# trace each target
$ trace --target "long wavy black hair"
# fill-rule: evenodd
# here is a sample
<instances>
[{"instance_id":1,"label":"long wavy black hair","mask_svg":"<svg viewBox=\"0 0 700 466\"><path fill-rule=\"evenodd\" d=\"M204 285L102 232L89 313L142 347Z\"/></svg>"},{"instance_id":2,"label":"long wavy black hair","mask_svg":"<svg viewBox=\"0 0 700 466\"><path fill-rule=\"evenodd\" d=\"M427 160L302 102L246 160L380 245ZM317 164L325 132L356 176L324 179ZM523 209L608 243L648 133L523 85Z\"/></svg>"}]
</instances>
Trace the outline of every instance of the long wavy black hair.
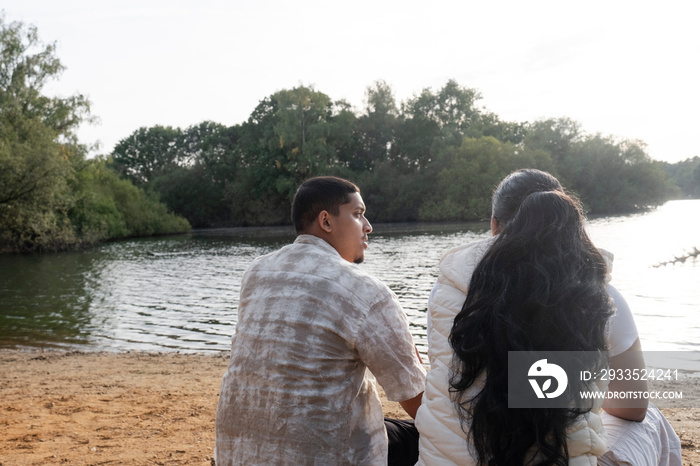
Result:
<instances>
[{"instance_id":1,"label":"long wavy black hair","mask_svg":"<svg viewBox=\"0 0 700 466\"><path fill-rule=\"evenodd\" d=\"M499 224L498 236L473 273L464 305L454 321L449 340L454 351L453 372L450 382L452 392L468 442L480 465L564 465L568 463L566 429L585 409L547 408L509 409L507 401L508 379L508 351L576 351L599 352L602 365L604 359L606 323L613 311L605 286L606 263L585 232L582 209L576 199L567 194L556 179L546 172L530 169L514 172L502 181L493 195L493 215ZM485 374L485 385L475 397L466 393L481 374Z\"/></svg>"}]
</instances>

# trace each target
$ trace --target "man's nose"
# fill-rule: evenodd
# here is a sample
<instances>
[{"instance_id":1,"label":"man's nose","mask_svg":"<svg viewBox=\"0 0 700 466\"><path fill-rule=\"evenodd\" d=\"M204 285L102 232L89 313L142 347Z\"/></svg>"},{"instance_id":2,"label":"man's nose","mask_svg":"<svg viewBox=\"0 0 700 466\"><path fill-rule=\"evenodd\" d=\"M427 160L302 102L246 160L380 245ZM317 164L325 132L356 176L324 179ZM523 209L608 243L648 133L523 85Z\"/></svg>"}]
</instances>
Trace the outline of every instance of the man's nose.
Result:
<instances>
[{"instance_id":1,"label":"man's nose","mask_svg":"<svg viewBox=\"0 0 700 466\"><path fill-rule=\"evenodd\" d=\"M373 229L369 221L365 218L365 222L364 231L369 234L370 233L371 233Z\"/></svg>"}]
</instances>

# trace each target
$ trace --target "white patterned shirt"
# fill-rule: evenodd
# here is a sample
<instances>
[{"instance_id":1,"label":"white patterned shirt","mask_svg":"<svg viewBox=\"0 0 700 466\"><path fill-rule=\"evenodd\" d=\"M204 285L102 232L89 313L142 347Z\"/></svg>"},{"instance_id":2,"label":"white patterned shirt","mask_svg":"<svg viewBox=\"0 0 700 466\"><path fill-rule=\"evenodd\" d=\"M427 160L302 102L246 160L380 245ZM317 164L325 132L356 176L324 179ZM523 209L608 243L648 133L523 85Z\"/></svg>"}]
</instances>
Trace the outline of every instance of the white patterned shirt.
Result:
<instances>
[{"instance_id":1,"label":"white patterned shirt","mask_svg":"<svg viewBox=\"0 0 700 466\"><path fill-rule=\"evenodd\" d=\"M344 260L330 244L315 236L299 235L293 244L255 260L243 277L236 333L232 341L231 359L222 383L216 421L216 465L247 464L387 465L387 439L374 376L383 387L389 400L402 401L414 398L425 390L425 371L417 357L405 314L396 297L386 286L357 266Z\"/></svg>"}]
</instances>

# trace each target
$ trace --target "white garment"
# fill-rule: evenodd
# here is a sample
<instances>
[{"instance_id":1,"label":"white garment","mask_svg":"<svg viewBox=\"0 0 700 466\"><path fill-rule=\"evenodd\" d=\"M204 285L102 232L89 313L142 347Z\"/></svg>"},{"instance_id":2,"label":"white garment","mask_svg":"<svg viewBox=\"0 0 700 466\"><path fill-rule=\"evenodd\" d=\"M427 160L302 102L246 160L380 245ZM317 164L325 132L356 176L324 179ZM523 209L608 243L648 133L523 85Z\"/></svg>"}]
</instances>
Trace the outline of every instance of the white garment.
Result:
<instances>
[{"instance_id":1,"label":"white garment","mask_svg":"<svg viewBox=\"0 0 700 466\"><path fill-rule=\"evenodd\" d=\"M373 373L392 402L413 399L424 390L425 372L416 354L407 319L395 295L383 284L357 266L344 260L332 246L316 236L300 235L295 242L274 253L255 260L243 277L236 334L233 338L230 363L222 382L216 421L216 462L218 466L237 464L348 464L386 464L388 447L381 406Z\"/></svg>"},{"instance_id":2,"label":"white garment","mask_svg":"<svg viewBox=\"0 0 700 466\"><path fill-rule=\"evenodd\" d=\"M620 292L614 286L607 284L607 290L613 301L615 308L615 314L609 319L608 331L606 334L606 340L608 347L608 353L610 357L616 356L629 349L639 336L635 322L628 304Z\"/></svg>"},{"instance_id":3,"label":"white garment","mask_svg":"<svg viewBox=\"0 0 700 466\"><path fill-rule=\"evenodd\" d=\"M614 303L615 309L615 313L610 319L606 334L606 342L608 346L608 355L611 357L618 355L629 349L638 337L638 331L632 314L628 304L620 292L613 286L608 284L606 288ZM432 301L439 284L440 283L436 282L431 292L428 303L428 307ZM431 313L427 313L427 331L429 335L431 331L432 321Z\"/></svg>"},{"instance_id":4,"label":"white garment","mask_svg":"<svg viewBox=\"0 0 700 466\"><path fill-rule=\"evenodd\" d=\"M608 450L598 461L599 466L642 466L646 465L667 466L682 466L682 461L680 440L668 421L654 404L649 404L644 422L637 422L624 420L603 412L602 417L608 440L609 446Z\"/></svg>"}]
</instances>

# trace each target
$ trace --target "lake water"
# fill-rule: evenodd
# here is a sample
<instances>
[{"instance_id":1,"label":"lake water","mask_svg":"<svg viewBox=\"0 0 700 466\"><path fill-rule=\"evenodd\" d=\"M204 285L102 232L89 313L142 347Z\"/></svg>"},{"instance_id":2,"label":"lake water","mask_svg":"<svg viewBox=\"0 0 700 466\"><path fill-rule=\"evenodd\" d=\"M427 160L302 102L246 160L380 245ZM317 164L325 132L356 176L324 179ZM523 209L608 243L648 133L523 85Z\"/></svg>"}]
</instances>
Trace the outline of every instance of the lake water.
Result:
<instances>
[{"instance_id":1,"label":"lake water","mask_svg":"<svg viewBox=\"0 0 700 466\"><path fill-rule=\"evenodd\" d=\"M200 352L227 350L234 331L241 276L253 259L294 240L291 228L251 228L199 231L180 236L128 240L105 244L88 251L24 256L0 256L0 347L51 347L91 349ZM645 350L699 351L700 343L700 258L662 267L653 266L700 247L700 200L672 201L650 213L591 219L588 231L596 244L615 253L613 283L624 295L632 308ZM437 276L437 263L445 250L488 235L487 223L439 225L411 224L376 225L363 267L387 283L399 297L409 317L412 333L421 352L425 352L427 298Z\"/></svg>"}]
</instances>

